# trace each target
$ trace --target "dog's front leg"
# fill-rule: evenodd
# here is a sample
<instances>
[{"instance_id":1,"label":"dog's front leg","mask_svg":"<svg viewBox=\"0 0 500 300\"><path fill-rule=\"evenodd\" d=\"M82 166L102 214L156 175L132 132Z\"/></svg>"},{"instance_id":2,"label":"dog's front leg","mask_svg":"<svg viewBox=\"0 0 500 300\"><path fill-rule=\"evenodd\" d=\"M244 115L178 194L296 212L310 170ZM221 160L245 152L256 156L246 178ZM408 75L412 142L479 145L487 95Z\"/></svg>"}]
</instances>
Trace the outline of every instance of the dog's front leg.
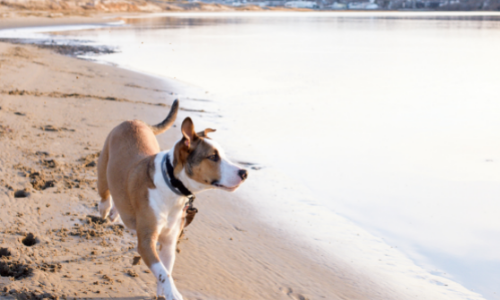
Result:
<instances>
[{"instance_id":1,"label":"dog's front leg","mask_svg":"<svg viewBox=\"0 0 500 300\"><path fill-rule=\"evenodd\" d=\"M169 272L172 273L175 260L176 246L179 233L180 229L180 223L167 234L160 236L159 241L161 246L159 255L162 262Z\"/></svg>"},{"instance_id":2,"label":"dog's front leg","mask_svg":"<svg viewBox=\"0 0 500 300\"><path fill-rule=\"evenodd\" d=\"M156 250L156 245L158 238L158 233L153 231L150 227L142 228L139 225L137 229L138 237L138 252L154 275L157 281L157 296L165 296L166 300L183 300L183 298L176 288L172 278L171 273L160 260Z\"/></svg>"},{"instance_id":3,"label":"dog's front leg","mask_svg":"<svg viewBox=\"0 0 500 300\"><path fill-rule=\"evenodd\" d=\"M172 230L168 234L160 236L159 240L161 245L159 254L161 261L171 276L172 274L173 268L175 260L177 237L179 233L179 226L177 226ZM172 286L173 294L181 296L172 280Z\"/></svg>"}]
</instances>

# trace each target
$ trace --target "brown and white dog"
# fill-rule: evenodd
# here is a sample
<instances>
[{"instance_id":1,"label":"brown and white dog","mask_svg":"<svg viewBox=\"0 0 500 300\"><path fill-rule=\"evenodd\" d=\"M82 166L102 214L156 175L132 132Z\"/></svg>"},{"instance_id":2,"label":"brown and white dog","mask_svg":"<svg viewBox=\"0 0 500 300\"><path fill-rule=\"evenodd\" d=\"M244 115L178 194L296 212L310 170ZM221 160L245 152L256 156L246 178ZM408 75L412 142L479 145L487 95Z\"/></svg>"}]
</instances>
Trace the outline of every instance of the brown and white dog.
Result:
<instances>
[{"instance_id":1,"label":"brown and white dog","mask_svg":"<svg viewBox=\"0 0 500 300\"><path fill-rule=\"evenodd\" d=\"M247 172L226 159L223 150L206 135L214 129L207 129L196 134L192 120L188 117L182 123L181 130L183 137L169 150L161 151L155 136L167 130L173 123L176 117L179 105L177 100L173 103L170 113L162 123L151 126L137 120L123 122L112 130L106 140L98 162L98 190L101 200L99 207L102 218L109 217L111 221L116 221L120 215L125 226L137 232L139 253L156 278L157 282L157 296L164 296L168 300L182 300L183 298L175 286L172 276L177 240L184 223L185 211L188 199L181 190L171 183L175 181L180 182L188 192L196 193L213 188L219 188L233 192L247 178ZM159 254L156 249L157 242L161 243ZM169 166L173 179L165 170Z\"/></svg>"}]
</instances>

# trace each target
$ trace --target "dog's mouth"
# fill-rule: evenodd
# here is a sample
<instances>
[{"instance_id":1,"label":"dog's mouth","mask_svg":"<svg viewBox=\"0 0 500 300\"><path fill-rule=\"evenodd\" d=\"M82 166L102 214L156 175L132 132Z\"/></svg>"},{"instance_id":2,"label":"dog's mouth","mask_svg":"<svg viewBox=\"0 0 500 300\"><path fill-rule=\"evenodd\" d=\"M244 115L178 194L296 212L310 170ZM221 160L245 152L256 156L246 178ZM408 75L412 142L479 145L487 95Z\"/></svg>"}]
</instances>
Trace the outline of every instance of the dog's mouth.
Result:
<instances>
[{"instance_id":1,"label":"dog's mouth","mask_svg":"<svg viewBox=\"0 0 500 300\"><path fill-rule=\"evenodd\" d=\"M220 184L216 181L215 181L211 183L213 184L212 185L218 188L231 192L235 191L240 185L241 183L238 184L232 187L228 187Z\"/></svg>"}]
</instances>

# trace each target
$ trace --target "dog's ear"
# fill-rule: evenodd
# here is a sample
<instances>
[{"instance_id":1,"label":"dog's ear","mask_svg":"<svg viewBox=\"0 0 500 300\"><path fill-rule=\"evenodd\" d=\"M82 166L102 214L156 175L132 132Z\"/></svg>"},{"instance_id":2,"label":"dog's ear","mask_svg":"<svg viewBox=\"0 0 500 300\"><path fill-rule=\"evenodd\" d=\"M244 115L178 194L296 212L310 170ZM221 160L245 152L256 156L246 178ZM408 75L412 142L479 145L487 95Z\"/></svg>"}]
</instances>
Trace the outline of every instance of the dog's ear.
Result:
<instances>
[{"instance_id":1,"label":"dog's ear","mask_svg":"<svg viewBox=\"0 0 500 300\"><path fill-rule=\"evenodd\" d=\"M208 137L208 133L214 132L217 130L209 128L208 128L203 131L198 132L197 135L200 137L204 137L204 138Z\"/></svg>"},{"instance_id":2,"label":"dog's ear","mask_svg":"<svg viewBox=\"0 0 500 300\"><path fill-rule=\"evenodd\" d=\"M194 129L194 125L191 119L192 118L186 117L188 118L185 118L182 124L181 129L184 139L184 144L189 148L191 144L197 136L197 135Z\"/></svg>"}]
</instances>

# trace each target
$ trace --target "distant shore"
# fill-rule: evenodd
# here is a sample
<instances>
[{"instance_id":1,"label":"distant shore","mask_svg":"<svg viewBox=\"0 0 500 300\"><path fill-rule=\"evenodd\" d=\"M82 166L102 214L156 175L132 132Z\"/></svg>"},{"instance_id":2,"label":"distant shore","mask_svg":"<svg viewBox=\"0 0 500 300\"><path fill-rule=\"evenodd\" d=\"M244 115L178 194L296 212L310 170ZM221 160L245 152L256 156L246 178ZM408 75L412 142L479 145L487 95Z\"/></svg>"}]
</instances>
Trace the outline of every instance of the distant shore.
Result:
<instances>
[{"instance_id":1,"label":"distant shore","mask_svg":"<svg viewBox=\"0 0 500 300\"><path fill-rule=\"evenodd\" d=\"M68 0L64 1L45 1L43 0L26 2L10 0L0 2L0 23L12 18L25 17L30 17L22 21L12 20L16 23L28 25L63 24L71 17L72 24L91 23L102 16L111 17L118 15L144 14L168 12L223 12L246 11L312 11L311 9L305 8L293 8L281 6L260 6L256 4L249 3L239 6L235 6L217 3L191 2L181 2L139 1L135 0L127 1L97 1L89 2L84 5L79 1ZM51 21L45 20L42 19L47 17Z\"/></svg>"},{"instance_id":2,"label":"distant shore","mask_svg":"<svg viewBox=\"0 0 500 300\"><path fill-rule=\"evenodd\" d=\"M428 1L417 0L413 1L402 0L390 1L370 1L366 0L360 1L355 0L339 1L334 0L322 1L292 0L251 1L241 0L212 2L182 1L121 0L115 0L111 1L103 0L80 1L76 0L5 0L0 2L0 19L5 18L24 16L39 17L46 17L54 19L72 17L87 17L99 14L114 14L177 12L214 12L249 11L331 11L354 12L365 11L369 12L380 11L448 12L465 11L471 12L475 11L490 12L500 11L500 3L492 1L488 2L480 1L446 1L442 0Z\"/></svg>"},{"instance_id":3,"label":"distant shore","mask_svg":"<svg viewBox=\"0 0 500 300\"><path fill-rule=\"evenodd\" d=\"M84 298L151 299L156 289L155 280L144 265L132 266L133 257L137 255L135 236L118 226L96 223L86 216L98 214L95 204L97 200L95 161L107 134L115 126L126 119L140 119L153 124L164 117L177 92L168 82L141 74L65 56L29 45L19 45L1 42L0 47L0 175L0 248L4 248L2 260L15 277L0 277L0 293L9 299L44 295L49 298L78 299ZM198 216L187 230L186 237L180 244L174 274L178 287L187 299L399 299L374 282L369 276L339 261L324 266L314 259L314 252L306 253L299 251L295 241L259 222L252 207L244 202L244 194L209 191L197 198ZM0 28L45 25L103 22L102 17L76 17L55 19L39 17L23 17L6 24L1 21ZM162 149L168 149L179 136L179 124L190 112L180 111L175 128L158 137Z\"/></svg>"}]
</instances>

